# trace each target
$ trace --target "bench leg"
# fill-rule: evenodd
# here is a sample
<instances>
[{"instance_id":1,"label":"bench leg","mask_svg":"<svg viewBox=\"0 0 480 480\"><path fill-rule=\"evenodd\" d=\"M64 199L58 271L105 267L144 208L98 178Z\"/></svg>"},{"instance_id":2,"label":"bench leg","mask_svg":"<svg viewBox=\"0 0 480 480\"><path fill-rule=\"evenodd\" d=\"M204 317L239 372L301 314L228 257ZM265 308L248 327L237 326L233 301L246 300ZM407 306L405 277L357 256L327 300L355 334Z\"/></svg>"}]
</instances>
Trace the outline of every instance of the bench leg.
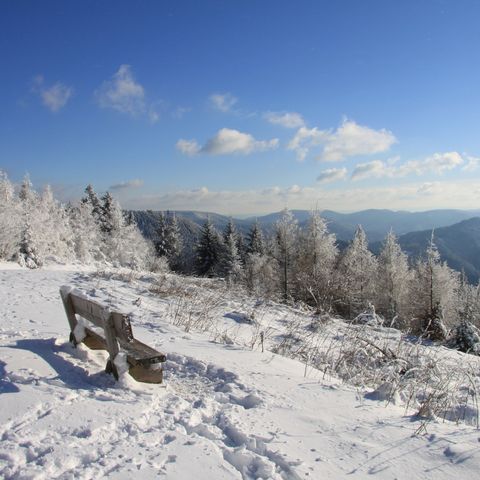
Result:
<instances>
[{"instance_id":1,"label":"bench leg","mask_svg":"<svg viewBox=\"0 0 480 480\"><path fill-rule=\"evenodd\" d=\"M107 362L105 369L105 372L108 374L113 374L114 378L118 381L119 377L117 369L114 363L109 359Z\"/></svg>"},{"instance_id":2,"label":"bench leg","mask_svg":"<svg viewBox=\"0 0 480 480\"><path fill-rule=\"evenodd\" d=\"M69 341L71 345L75 348L77 347L77 343L78 344L73 331L71 333L70 331Z\"/></svg>"}]
</instances>

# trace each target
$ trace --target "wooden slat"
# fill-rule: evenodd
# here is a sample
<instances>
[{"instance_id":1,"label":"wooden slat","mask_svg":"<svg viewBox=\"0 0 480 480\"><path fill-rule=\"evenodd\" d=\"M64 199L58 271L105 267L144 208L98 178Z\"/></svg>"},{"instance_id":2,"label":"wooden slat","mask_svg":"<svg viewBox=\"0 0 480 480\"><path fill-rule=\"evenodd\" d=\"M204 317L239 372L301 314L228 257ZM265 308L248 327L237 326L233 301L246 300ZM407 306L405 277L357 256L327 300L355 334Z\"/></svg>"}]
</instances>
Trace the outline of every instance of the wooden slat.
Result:
<instances>
[{"instance_id":1,"label":"wooden slat","mask_svg":"<svg viewBox=\"0 0 480 480\"><path fill-rule=\"evenodd\" d=\"M130 357L133 364L141 364L145 366L158 363L165 362L166 360L166 356L149 346L135 339L131 342L126 343L120 340L119 342L121 347L127 354Z\"/></svg>"},{"instance_id":2,"label":"wooden slat","mask_svg":"<svg viewBox=\"0 0 480 480\"><path fill-rule=\"evenodd\" d=\"M102 305L93 301L88 300L71 293L69 296L72 302L75 313L81 316L85 319L91 322L95 325L99 327L104 328L104 321L105 313L107 309Z\"/></svg>"}]
</instances>

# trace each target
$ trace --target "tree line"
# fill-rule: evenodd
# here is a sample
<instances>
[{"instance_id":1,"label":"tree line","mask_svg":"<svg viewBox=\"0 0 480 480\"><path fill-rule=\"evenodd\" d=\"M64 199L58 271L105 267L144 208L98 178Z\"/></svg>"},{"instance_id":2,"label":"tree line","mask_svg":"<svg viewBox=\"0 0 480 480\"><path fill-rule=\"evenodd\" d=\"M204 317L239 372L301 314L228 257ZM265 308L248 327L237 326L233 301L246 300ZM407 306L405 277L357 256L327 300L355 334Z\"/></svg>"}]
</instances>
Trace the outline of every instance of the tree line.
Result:
<instances>
[{"instance_id":1,"label":"tree line","mask_svg":"<svg viewBox=\"0 0 480 480\"><path fill-rule=\"evenodd\" d=\"M33 188L27 176L17 188L0 171L0 258L17 261L26 267L37 268L50 258L64 263L107 264L141 270L157 270L166 268L178 273L221 278L230 285L240 286L256 296L309 305L319 313L337 314L348 320L353 320L367 310L373 318L383 318L386 324L435 339L445 339L449 330L463 328L472 339L479 333L473 326L480 324L480 289L468 283L465 276L451 269L441 260L433 236L423 258L411 259L402 251L393 232L387 234L378 257L370 251L365 231L359 226L347 248L342 251L338 248L335 235L329 232L327 224L318 212L312 211L306 227L301 228L291 212L285 208L269 236L265 234L258 222L253 223L247 235L241 235L231 218L222 233L216 229L210 218L206 219L193 246L183 238L178 218L174 214L160 213L155 239L152 243L142 236L131 212L126 214L110 193L98 196L91 185L87 186L84 196L78 203L63 205L56 200L48 186L39 194Z\"/></svg>"}]
</instances>

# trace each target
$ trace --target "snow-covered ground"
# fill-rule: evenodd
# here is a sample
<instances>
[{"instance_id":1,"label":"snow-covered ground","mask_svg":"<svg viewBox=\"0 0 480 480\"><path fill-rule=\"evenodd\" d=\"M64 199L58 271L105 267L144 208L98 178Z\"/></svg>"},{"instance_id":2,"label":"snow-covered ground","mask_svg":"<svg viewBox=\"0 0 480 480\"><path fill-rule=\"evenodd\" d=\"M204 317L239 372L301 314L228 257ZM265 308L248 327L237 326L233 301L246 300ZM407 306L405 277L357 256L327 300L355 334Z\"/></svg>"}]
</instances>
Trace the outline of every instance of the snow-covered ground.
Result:
<instances>
[{"instance_id":1,"label":"snow-covered ground","mask_svg":"<svg viewBox=\"0 0 480 480\"><path fill-rule=\"evenodd\" d=\"M47 268L31 271L0 263L0 478L110 478L227 479L302 479L345 478L478 478L480 467L480 431L473 426L454 422L431 421L425 424L402 405L368 399L363 388L348 385L298 361L267 351L276 336L288 329L289 319L303 314L276 304L257 304L243 297L229 298L219 286L216 295L201 294L194 281L188 286L183 279L156 281L153 294L151 277L130 279L64 268ZM132 313L134 336L167 354L164 385L138 384L127 375L117 383L103 372L107 352L71 347L68 341L69 329L59 294L59 286L67 284L81 289L94 298ZM262 322L266 349L262 354L256 324ZM459 362L467 360L465 356L451 357Z\"/></svg>"}]
</instances>

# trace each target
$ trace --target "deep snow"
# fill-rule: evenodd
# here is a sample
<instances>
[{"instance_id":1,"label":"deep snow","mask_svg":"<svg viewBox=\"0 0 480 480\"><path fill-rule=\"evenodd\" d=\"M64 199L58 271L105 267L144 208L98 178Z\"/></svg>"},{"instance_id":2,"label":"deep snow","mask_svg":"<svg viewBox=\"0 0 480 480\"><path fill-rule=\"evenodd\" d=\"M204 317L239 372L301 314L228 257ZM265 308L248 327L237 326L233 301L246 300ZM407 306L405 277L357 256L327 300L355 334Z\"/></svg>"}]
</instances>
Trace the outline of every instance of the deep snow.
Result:
<instances>
[{"instance_id":1,"label":"deep snow","mask_svg":"<svg viewBox=\"0 0 480 480\"><path fill-rule=\"evenodd\" d=\"M261 353L258 343L253 350L236 343L248 344L244 331L252 328L236 300L227 298L215 308L223 309L222 330L217 333L186 331L173 324L183 304L172 297L150 292L151 280L147 277L130 282L62 268L49 268L33 271L18 268L10 264L0 264L0 478L113 478L226 479L233 478L314 479L351 477L360 478L477 478L480 470L480 431L471 426L446 422L429 422L423 435L413 435L422 422L401 406L366 398L365 392L309 368L305 377L305 364L267 351ZM59 287L64 284L73 286L104 302L110 302L124 311L133 313L133 333L141 340L167 354L164 386L139 384L126 375L117 383L103 372L107 352L91 351L82 346L74 350L68 342L68 326L59 294ZM280 307L265 307L262 316L274 318Z\"/></svg>"}]
</instances>

